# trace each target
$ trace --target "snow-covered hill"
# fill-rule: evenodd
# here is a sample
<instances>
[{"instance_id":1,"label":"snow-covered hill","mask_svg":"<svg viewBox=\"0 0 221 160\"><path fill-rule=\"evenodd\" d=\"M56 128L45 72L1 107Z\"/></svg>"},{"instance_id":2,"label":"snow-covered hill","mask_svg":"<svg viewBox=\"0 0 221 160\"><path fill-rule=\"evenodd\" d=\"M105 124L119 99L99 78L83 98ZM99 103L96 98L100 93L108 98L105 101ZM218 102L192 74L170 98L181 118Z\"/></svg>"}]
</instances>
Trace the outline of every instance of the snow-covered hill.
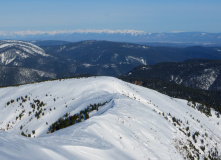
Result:
<instances>
[{"instance_id":1,"label":"snow-covered hill","mask_svg":"<svg viewBox=\"0 0 221 160\"><path fill-rule=\"evenodd\" d=\"M58 57L47 54L43 49L31 43L22 41L10 40L2 40L4 41L0 41L0 65L3 66L0 68L1 74L3 77L0 81L0 85L2 84L7 86L17 84L22 84L28 82L28 83L33 82L40 80L52 79L53 78L57 77L57 74L61 75L66 73L66 72L70 73L73 68L69 66L69 62L65 59L61 57L58 58ZM5 84L5 77L10 77L9 80ZM14 80L14 77L19 74L21 74L21 76ZM5 74L3 73L8 72L9 70L10 74ZM7 72L6 70L1 68L7 68ZM70 63L73 65L74 67L74 63ZM24 72L20 71L24 69ZM45 77L47 78L42 78Z\"/></svg>"},{"instance_id":2,"label":"snow-covered hill","mask_svg":"<svg viewBox=\"0 0 221 160\"><path fill-rule=\"evenodd\" d=\"M173 159L175 160L195 157L201 159L215 157L220 159L221 141L221 120L215 111L211 110L211 116L208 116L194 108L203 107L198 104L193 104L184 100L172 98L152 90L124 82L115 78L107 77L89 77L91 78L69 79L43 82L15 87L0 88L0 129L5 131L0 131L0 159L107 159ZM63 129L59 130L64 121L68 119L67 123L71 122L74 114L81 118L76 119L75 124ZM56 132L51 133L54 124ZM21 133L32 138L24 137L20 135Z\"/></svg>"},{"instance_id":3,"label":"snow-covered hill","mask_svg":"<svg viewBox=\"0 0 221 160\"><path fill-rule=\"evenodd\" d=\"M19 65L18 60L20 60L20 61L31 56L49 56L49 55L45 53L45 51L39 47L30 43L22 41L10 40L3 40L5 41L0 41L0 64L5 65L11 64L15 65Z\"/></svg>"}]
</instances>

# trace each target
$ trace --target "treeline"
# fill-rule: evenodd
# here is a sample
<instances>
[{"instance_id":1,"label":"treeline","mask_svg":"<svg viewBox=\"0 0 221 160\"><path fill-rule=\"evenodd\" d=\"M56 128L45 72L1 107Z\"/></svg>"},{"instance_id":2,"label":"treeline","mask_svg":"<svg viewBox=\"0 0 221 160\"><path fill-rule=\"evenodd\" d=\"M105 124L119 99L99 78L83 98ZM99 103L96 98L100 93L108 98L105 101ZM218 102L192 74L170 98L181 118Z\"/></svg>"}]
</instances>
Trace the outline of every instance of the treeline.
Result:
<instances>
[{"instance_id":1,"label":"treeline","mask_svg":"<svg viewBox=\"0 0 221 160\"><path fill-rule=\"evenodd\" d=\"M201 112L202 113L204 113L207 117L212 116L211 111L211 107L207 106L203 104L198 104L194 101L190 101L188 100L187 106L188 105L197 110ZM221 113L216 113L217 118L221 117L220 116L219 114Z\"/></svg>"},{"instance_id":2,"label":"treeline","mask_svg":"<svg viewBox=\"0 0 221 160\"><path fill-rule=\"evenodd\" d=\"M106 105L108 103L107 101L103 103L94 104L90 104L90 106L89 106L85 109L80 111L78 114L73 114L75 115L70 116L70 113L66 113L63 117L59 118L59 120L53 123L49 128L48 134L49 133L51 133L64 128L68 127L77 123L79 123L90 118L89 115L89 113L95 110L99 111L99 107Z\"/></svg>"}]
</instances>

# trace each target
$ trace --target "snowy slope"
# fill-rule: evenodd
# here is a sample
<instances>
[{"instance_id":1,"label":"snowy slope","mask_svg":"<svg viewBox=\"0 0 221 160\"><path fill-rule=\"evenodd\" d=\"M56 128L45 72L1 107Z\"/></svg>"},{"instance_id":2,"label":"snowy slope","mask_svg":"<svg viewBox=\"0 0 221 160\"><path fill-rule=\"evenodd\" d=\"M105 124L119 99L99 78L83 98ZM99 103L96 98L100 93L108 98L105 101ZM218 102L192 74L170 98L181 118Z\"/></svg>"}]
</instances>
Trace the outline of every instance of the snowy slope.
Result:
<instances>
[{"instance_id":1,"label":"snowy slope","mask_svg":"<svg viewBox=\"0 0 221 160\"><path fill-rule=\"evenodd\" d=\"M19 64L18 60L22 60L33 56L39 56L48 57L49 55L45 53L45 51L39 47L30 43L22 41L10 40L3 40L5 41L0 41L0 64L3 65L13 64L14 65L19 65Z\"/></svg>"},{"instance_id":2,"label":"snowy slope","mask_svg":"<svg viewBox=\"0 0 221 160\"><path fill-rule=\"evenodd\" d=\"M107 77L90 77L92 78L70 79L44 82L16 87L0 88L0 129L7 132L0 131L0 159L152 159L184 159L184 157L198 156L202 159L212 153L217 154L216 157L220 156L221 144L221 119L216 116L214 111L211 112L213 116L208 117L187 104L186 100L175 99L159 93L155 91L121 81L115 78ZM92 104L104 103L107 102L97 110L90 112L90 118L67 128L48 134L50 125L61 117L64 118L65 114L73 115L78 113ZM33 109L29 103L35 103L36 99L44 104L42 107ZM22 131L33 138L24 137L20 135ZM42 109L39 118L35 116Z\"/></svg>"},{"instance_id":3,"label":"snowy slope","mask_svg":"<svg viewBox=\"0 0 221 160\"><path fill-rule=\"evenodd\" d=\"M33 55L38 54L44 56L50 56L46 54L45 54L44 50L41 48L31 43L23 41L11 40L2 40L4 41L0 41L0 48L3 49L1 48L6 48L17 47L22 49L28 53Z\"/></svg>"}]
</instances>

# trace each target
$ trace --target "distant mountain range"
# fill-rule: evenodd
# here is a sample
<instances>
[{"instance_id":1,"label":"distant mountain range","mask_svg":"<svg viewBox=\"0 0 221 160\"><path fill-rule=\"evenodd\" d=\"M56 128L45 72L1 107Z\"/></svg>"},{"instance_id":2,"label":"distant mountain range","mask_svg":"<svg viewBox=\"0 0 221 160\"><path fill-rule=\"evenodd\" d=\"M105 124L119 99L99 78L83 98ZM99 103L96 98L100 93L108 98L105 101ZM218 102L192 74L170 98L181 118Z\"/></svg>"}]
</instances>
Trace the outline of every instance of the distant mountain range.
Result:
<instances>
[{"instance_id":1,"label":"distant mountain range","mask_svg":"<svg viewBox=\"0 0 221 160\"><path fill-rule=\"evenodd\" d=\"M180 46L184 45L185 46L190 45L217 46L221 46L221 33L216 33L194 32L183 32L161 33L148 33L141 31L121 30L117 31L105 30L94 30L90 31L84 30L77 30L73 31L54 31L50 32L34 31L29 31L8 33L0 33L0 40L10 39L30 41L37 40L53 40L70 41L74 42L78 41L91 40L102 40L122 42L143 43L147 43L156 45L155 43L166 45Z\"/></svg>"},{"instance_id":2,"label":"distant mountain range","mask_svg":"<svg viewBox=\"0 0 221 160\"><path fill-rule=\"evenodd\" d=\"M118 76L124 74L132 69L137 66L149 64L150 65L162 62L179 62L183 61L187 59L197 58L210 59L221 59L221 47L192 47L182 48L160 47L151 47L144 45L140 45L128 43L120 43L105 41L81 41L81 42L65 44L66 45L52 46L41 46L45 51L47 53L53 56L65 58L69 61L72 65L75 64L75 68L74 73L77 74L88 73L100 75Z\"/></svg>"},{"instance_id":3,"label":"distant mountain range","mask_svg":"<svg viewBox=\"0 0 221 160\"><path fill-rule=\"evenodd\" d=\"M118 76L126 74L134 68L141 65L151 65L162 62L181 62L187 59L197 58L200 59L217 59L221 60L221 47L190 47L182 48L160 47L153 47L129 43L112 42L106 41L84 41L73 43L61 41L40 41L34 42L40 46L37 46L28 42L20 41L11 41L0 41L0 65L7 66L7 71L3 66L1 74L4 79L4 83L0 83L1 86L6 85L13 85L22 83L28 83L34 81L39 81L52 78L61 78L77 76L83 74L103 75L110 76ZM27 77L28 81L19 81L12 83L6 80L15 75L20 71L22 72L23 68L27 73ZM44 73L43 76L38 76L40 72ZM33 80L31 81L30 75L33 75ZM14 68L19 67L18 70Z\"/></svg>"}]
</instances>

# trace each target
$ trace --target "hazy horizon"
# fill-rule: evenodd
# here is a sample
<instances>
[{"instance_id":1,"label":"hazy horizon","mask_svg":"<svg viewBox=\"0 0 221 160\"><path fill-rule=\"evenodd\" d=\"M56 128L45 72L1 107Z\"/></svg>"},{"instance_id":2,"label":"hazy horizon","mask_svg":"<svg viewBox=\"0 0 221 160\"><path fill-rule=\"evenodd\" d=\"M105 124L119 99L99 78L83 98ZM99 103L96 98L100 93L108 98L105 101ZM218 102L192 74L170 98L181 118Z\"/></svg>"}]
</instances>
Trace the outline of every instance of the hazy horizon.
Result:
<instances>
[{"instance_id":1,"label":"hazy horizon","mask_svg":"<svg viewBox=\"0 0 221 160\"><path fill-rule=\"evenodd\" d=\"M185 0L187 1L179 1L171 0L165 1L161 0L157 1L149 0L142 0L138 1L132 0L122 0L118 1L114 0L110 1L102 0L97 0L91 1L87 0L83 1L60 0L56 1L42 0L37 1L23 0L18 1L14 0L2 2L0 8L0 19L1 23L0 28L0 33L8 33L20 31L39 31L43 32L84 30L130 30L141 31L149 33L161 33L177 31L192 32L196 32L221 33L221 1L217 0L211 1L207 0L195 1Z\"/></svg>"}]
</instances>

